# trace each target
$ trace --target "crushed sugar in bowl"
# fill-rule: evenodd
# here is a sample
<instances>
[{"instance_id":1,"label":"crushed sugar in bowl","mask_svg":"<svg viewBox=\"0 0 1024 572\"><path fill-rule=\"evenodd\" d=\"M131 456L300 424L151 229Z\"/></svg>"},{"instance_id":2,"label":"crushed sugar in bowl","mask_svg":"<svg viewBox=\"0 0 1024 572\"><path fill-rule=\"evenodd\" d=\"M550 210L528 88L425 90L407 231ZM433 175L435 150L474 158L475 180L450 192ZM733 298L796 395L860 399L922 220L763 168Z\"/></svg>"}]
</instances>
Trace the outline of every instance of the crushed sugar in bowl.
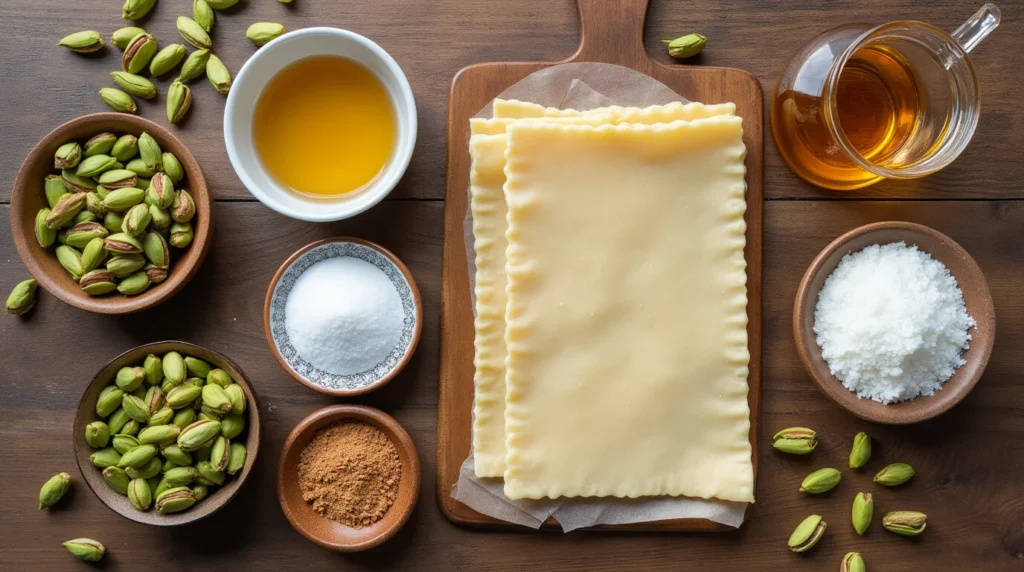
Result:
<instances>
[{"instance_id":1,"label":"crushed sugar in bowl","mask_svg":"<svg viewBox=\"0 0 1024 572\"><path fill-rule=\"evenodd\" d=\"M417 113L412 91L404 73L392 57L377 44L359 34L335 28L317 27L287 33L258 50L240 70L228 98L223 125L226 148L235 172L250 192L259 200L277 212L293 218L317 222L341 220L363 212L383 199L399 182L410 162L417 135Z\"/></svg>"}]
</instances>

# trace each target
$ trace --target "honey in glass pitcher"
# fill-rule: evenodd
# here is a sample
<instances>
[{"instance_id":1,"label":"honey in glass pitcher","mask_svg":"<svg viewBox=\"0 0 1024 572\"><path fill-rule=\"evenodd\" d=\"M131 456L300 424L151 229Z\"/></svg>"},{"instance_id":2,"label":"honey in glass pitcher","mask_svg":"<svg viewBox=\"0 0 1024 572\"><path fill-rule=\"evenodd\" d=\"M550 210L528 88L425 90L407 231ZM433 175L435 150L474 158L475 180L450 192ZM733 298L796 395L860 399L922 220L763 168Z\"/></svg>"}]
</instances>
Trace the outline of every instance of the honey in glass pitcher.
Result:
<instances>
[{"instance_id":1,"label":"honey in glass pitcher","mask_svg":"<svg viewBox=\"0 0 1024 572\"><path fill-rule=\"evenodd\" d=\"M790 168L802 178L821 187L843 190L865 187L885 178L907 179L923 176L947 166L966 146L976 126L980 112L977 78L967 53L1000 22L998 8L988 4L951 35L921 22L896 22L875 27L862 24L842 26L824 33L796 54L781 77L772 98L771 125L777 147Z\"/></svg>"}]
</instances>

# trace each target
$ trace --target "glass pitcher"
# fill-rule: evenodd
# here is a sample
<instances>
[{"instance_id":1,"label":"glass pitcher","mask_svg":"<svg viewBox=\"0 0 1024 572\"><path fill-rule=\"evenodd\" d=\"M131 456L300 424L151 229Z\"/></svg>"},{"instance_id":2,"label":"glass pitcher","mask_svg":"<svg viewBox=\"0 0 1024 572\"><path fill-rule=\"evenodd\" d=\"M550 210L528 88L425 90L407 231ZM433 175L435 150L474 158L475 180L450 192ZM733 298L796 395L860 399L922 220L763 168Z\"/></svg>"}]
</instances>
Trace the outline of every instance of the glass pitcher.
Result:
<instances>
[{"instance_id":1,"label":"glass pitcher","mask_svg":"<svg viewBox=\"0 0 1024 572\"><path fill-rule=\"evenodd\" d=\"M945 167L964 150L976 127L981 109L977 77L967 53L999 25L1000 11L994 4L987 4L951 34L922 22L904 21L880 25L852 24L831 29L811 41L793 57L777 83L771 102L771 128L778 149L790 168L799 176L817 186L838 190L863 188L885 178L906 179L921 177Z\"/></svg>"}]
</instances>

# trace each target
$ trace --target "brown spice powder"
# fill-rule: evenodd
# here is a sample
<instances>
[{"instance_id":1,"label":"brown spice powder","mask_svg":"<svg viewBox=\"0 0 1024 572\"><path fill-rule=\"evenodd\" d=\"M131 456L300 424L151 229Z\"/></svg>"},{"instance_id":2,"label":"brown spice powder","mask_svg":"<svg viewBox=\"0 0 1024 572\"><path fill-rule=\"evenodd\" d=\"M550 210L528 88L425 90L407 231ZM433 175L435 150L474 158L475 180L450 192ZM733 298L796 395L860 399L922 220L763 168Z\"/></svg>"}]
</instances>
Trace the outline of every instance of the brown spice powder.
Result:
<instances>
[{"instance_id":1,"label":"brown spice powder","mask_svg":"<svg viewBox=\"0 0 1024 572\"><path fill-rule=\"evenodd\" d=\"M374 524L381 519L396 499L401 475L401 463L396 446L379 428L362 422L343 422L321 430L302 451L298 468L299 485L304 500L319 514L353 528L360 528Z\"/></svg>"}]
</instances>

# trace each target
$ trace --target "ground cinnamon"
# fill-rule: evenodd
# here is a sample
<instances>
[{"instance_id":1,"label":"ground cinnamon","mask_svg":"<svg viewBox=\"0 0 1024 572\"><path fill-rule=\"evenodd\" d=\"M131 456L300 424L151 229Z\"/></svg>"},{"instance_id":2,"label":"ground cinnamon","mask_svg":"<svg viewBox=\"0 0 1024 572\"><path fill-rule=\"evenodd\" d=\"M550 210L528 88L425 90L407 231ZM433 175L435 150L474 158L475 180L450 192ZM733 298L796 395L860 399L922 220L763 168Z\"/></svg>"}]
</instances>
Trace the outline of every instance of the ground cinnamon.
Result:
<instances>
[{"instance_id":1,"label":"ground cinnamon","mask_svg":"<svg viewBox=\"0 0 1024 572\"><path fill-rule=\"evenodd\" d=\"M401 475L401 462L395 444L377 427L361 422L344 422L322 429L302 451L298 468L299 485L304 500L311 503L314 510L321 515L351 527L359 528L373 524L381 519L396 499Z\"/></svg>"}]
</instances>

